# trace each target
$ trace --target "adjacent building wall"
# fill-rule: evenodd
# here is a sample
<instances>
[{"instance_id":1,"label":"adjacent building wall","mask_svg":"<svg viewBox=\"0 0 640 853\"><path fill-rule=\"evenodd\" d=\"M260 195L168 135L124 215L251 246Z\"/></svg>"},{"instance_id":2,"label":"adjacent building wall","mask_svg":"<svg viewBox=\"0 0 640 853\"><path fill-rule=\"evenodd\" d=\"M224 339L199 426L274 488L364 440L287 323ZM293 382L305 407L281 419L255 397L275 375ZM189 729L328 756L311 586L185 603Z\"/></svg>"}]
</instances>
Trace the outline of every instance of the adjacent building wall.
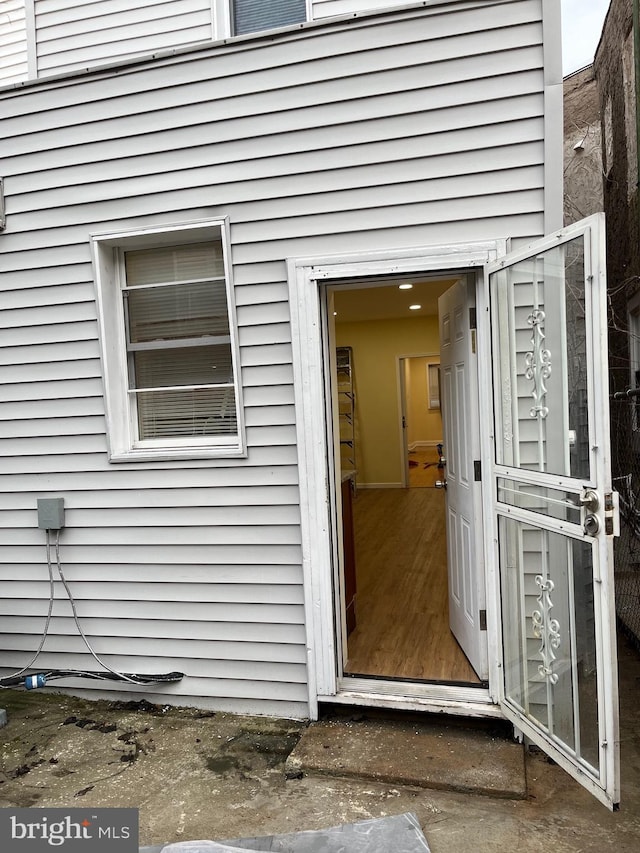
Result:
<instances>
[{"instance_id":1,"label":"adjacent building wall","mask_svg":"<svg viewBox=\"0 0 640 853\"><path fill-rule=\"evenodd\" d=\"M545 175L560 151L545 143L545 129L558 123L559 114L545 112L545 86L562 84L545 73L541 0L517 0L505 3L432 3L391 14L318 25L270 38L243 39L184 54L0 91L3 138L0 171L5 180L7 227L0 237L2 295L0 349L3 378L0 417L2 491L0 495L0 642L5 670L23 667L40 641L48 605L46 553L36 516L37 497L63 496L67 510L60 552L85 630L110 665L125 671L187 673L180 684L145 692L147 698L249 712L302 716L308 714L307 647L300 542L298 472L286 259L509 237L519 246L544 233ZM90 234L228 216L246 413L248 456L243 460L131 463L108 463ZM45 668L94 666L78 637L69 606L60 595L41 663Z\"/></svg>"},{"instance_id":2,"label":"adjacent building wall","mask_svg":"<svg viewBox=\"0 0 640 853\"><path fill-rule=\"evenodd\" d=\"M600 105L593 64L570 75L564 79L564 226L603 210L603 178Z\"/></svg>"},{"instance_id":3,"label":"adjacent building wall","mask_svg":"<svg viewBox=\"0 0 640 853\"><path fill-rule=\"evenodd\" d=\"M595 66L602 116L604 184L604 208L607 219L607 267L609 298L609 342L611 391L625 393L621 398L611 400L611 431L614 486L620 493L622 516L621 535L615 542L615 579L616 607L619 623L640 648L640 579L637 556L640 545L640 529L638 525L638 495L640 488L640 423L637 397L627 398L625 391L640 388L640 209L638 191L636 88L640 83L635 79L634 60L632 0L612 0L595 60Z\"/></svg>"},{"instance_id":4,"label":"adjacent building wall","mask_svg":"<svg viewBox=\"0 0 640 853\"><path fill-rule=\"evenodd\" d=\"M615 319L610 328L610 355L612 391L625 390L629 384L628 336L623 332L627 327L627 302L640 287L640 211L638 205L638 187L635 103L635 81L633 57L632 0L612 0L595 60L595 72L599 91L602 120L604 190L604 208L607 218L607 272L611 303Z\"/></svg>"}]
</instances>

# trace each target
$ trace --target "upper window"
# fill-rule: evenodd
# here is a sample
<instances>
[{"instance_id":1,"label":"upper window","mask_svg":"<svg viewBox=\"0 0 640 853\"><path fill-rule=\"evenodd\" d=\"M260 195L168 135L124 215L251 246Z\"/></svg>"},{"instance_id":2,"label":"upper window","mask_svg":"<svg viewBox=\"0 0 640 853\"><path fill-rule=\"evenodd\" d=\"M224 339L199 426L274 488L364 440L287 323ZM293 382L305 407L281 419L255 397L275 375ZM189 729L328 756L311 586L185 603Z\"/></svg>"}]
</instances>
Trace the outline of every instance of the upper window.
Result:
<instances>
[{"instance_id":1,"label":"upper window","mask_svg":"<svg viewBox=\"0 0 640 853\"><path fill-rule=\"evenodd\" d=\"M110 454L113 461L147 458L178 458L215 455L239 455L243 450L236 336L227 258L224 223L209 223L158 231L101 236L94 239Z\"/></svg>"},{"instance_id":2,"label":"upper window","mask_svg":"<svg viewBox=\"0 0 640 853\"><path fill-rule=\"evenodd\" d=\"M306 0L271 0L267 2L263 0L233 0L233 22L234 34L238 35L276 28L306 21Z\"/></svg>"}]
</instances>

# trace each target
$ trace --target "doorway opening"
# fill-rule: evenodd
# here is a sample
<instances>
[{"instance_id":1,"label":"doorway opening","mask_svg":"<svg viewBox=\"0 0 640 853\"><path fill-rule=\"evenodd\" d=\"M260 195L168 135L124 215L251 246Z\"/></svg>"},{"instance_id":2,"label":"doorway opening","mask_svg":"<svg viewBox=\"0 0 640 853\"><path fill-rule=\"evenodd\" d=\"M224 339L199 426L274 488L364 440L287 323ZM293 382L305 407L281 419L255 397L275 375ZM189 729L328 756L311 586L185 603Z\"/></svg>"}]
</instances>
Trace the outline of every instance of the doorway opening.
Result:
<instances>
[{"instance_id":1,"label":"doorway opening","mask_svg":"<svg viewBox=\"0 0 640 853\"><path fill-rule=\"evenodd\" d=\"M446 395L460 396L463 389L443 380L439 298L458 288L475 295L475 275L442 274L331 283L326 289L336 480L335 493L340 515L341 566L337 582L343 677L487 687L486 674L469 658L453 632L452 603L452 551L455 571L460 542L448 542L447 535L457 537L455 517L449 510L447 445L442 415L450 421L450 437L479 427L467 408L451 405ZM467 567L473 587L483 585L481 558ZM467 364L459 382L478 384L476 366Z\"/></svg>"}]
</instances>

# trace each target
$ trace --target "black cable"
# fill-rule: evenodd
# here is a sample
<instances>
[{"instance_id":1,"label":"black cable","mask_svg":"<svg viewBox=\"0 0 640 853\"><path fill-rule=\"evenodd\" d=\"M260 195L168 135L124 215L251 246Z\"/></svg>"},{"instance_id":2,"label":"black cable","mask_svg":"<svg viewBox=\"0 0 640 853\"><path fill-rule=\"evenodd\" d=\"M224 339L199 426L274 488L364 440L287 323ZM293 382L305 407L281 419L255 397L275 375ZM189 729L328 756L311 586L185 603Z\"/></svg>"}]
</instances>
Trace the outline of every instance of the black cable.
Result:
<instances>
[{"instance_id":1,"label":"black cable","mask_svg":"<svg viewBox=\"0 0 640 853\"><path fill-rule=\"evenodd\" d=\"M81 677L96 680L121 681L120 674L115 674L111 671L105 672L82 670L52 670L44 674L48 681L58 679L56 678ZM168 673L149 675L134 673L125 673L123 674L138 684L163 683L171 683L179 681L184 677L184 673L178 672L172 672Z\"/></svg>"},{"instance_id":2,"label":"black cable","mask_svg":"<svg viewBox=\"0 0 640 853\"><path fill-rule=\"evenodd\" d=\"M33 687L44 686L47 682L63 678L75 677L106 681L122 681L121 675L110 672L104 672L84 670L50 670L45 672L37 671L19 676L13 675L0 679L0 686L6 689L13 687L28 686L33 682ZM129 681L138 685L157 683L174 683L184 678L184 673L178 672L149 675L134 673L125 673ZM36 682L39 678L40 683Z\"/></svg>"}]
</instances>

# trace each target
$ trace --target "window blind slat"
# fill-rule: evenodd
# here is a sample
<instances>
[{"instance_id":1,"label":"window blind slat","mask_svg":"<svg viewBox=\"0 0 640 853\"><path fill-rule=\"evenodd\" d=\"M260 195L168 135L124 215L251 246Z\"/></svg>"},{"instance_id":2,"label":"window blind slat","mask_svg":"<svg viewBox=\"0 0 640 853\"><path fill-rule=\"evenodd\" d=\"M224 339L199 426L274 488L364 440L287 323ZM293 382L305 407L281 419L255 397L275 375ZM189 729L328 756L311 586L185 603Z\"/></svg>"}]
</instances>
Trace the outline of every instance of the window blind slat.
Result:
<instances>
[{"instance_id":1,"label":"window blind slat","mask_svg":"<svg viewBox=\"0 0 640 853\"><path fill-rule=\"evenodd\" d=\"M224 277L224 267L222 245L220 241L166 247L162 246L146 249L127 251L125 255L125 266L127 283L131 288L139 285L173 281L177 282L200 278Z\"/></svg>"},{"instance_id":2,"label":"window blind slat","mask_svg":"<svg viewBox=\"0 0 640 853\"><path fill-rule=\"evenodd\" d=\"M171 437L204 437L214 435L231 435L237 433L237 425L234 388L222 388L220 389L206 389L164 390L137 394L138 426L140 440L150 440Z\"/></svg>"},{"instance_id":3,"label":"window blind slat","mask_svg":"<svg viewBox=\"0 0 640 853\"><path fill-rule=\"evenodd\" d=\"M231 344L223 345L137 352L133 355L134 373L134 387L142 388L208 384L233 383L233 373Z\"/></svg>"},{"instance_id":4,"label":"window blind slat","mask_svg":"<svg viewBox=\"0 0 640 853\"><path fill-rule=\"evenodd\" d=\"M306 17L306 0L271 0L267 2L263 0L235 0L233 5L234 11L234 34L240 34L275 28L305 21Z\"/></svg>"},{"instance_id":5,"label":"window blind slat","mask_svg":"<svg viewBox=\"0 0 640 853\"><path fill-rule=\"evenodd\" d=\"M126 301L128 307L129 341L133 343L165 339L171 340L229 333L229 326L225 282L195 282L127 292Z\"/></svg>"}]
</instances>

